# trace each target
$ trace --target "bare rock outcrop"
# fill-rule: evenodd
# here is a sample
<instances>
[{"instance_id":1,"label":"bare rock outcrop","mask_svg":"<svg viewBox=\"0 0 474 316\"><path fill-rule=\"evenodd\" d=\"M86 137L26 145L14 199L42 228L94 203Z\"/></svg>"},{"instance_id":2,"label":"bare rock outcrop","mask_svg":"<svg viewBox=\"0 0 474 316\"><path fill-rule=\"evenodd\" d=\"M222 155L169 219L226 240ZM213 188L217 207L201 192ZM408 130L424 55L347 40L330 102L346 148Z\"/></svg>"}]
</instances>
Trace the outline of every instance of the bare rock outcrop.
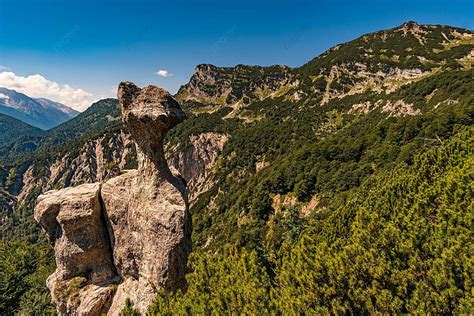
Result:
<instances>
[{"instance_id":1,"label":"bare rock outcrop","mask_svg":"<svg viewBox=\"0 0 474 316\"><path fill-rule=\"evenodd\" d=\"M169 157L168 160L171 166L173 166L186 181L189 194L189 202L191 206L197 199L199 195L209 190L214 183L209 177L217 161L217 157L230 137L226 134L209 132L190 136L186 145L179 149L171 148L168 153Z\"/></svg>"},{"instance_id":2,"label":"bare rock outcrop","mask_svg":"<svg viewBox=\"0 0 474 316\"><path fill-rule=\"evenodd\" d=\"M48 278L47 284L51 291L54 304L61 315L100 315L105 312L109 315L119 315L127 298L131 299L140 312L144 313L159 289L172 290L185 287L185 277L187 258L191 248L191 218L188 211L188 200L186 185L171 172L163 155L163 139L169 129L184 120L185 115L171 95L158 87L150 86L141 89L129 82L120 83L118 94L124 123L137 147L138 169L128 171L103 183L86 184L61 190L50 191L40 196L35 209L35 218L45 231L54 246L57 268L54 274Z\"/></svg>"},{"instance_id":3,"label":"bare rock outcrop","mask_svg":"<svg viewBox=\"0 0 474 316\"><path fill-rule=\"evenodd\" d=\"M119 275L126 281L119 285L111 309L112 313L118 312L122 308L124 299L129 296L139 310L145 310L155 296L155 289L171 290L184 287L185 281L186 258L191 248L190 237L191 230L186 188L183 182L172 175L164 157L163 148L163 138L167 131L184 119L185 115L177 103L169 93L159 88L151 86L141 89L130 83L122 83L119 87L118 95L125 124L132 138L137 145L138 170L133 170L106 182L102 189L102 197L112 236L113 256Z\"/></svg>"},{"instance_id":4,"label":"bare rock outcrop","mask_svg":"<svg viewBox=\"0 0 474 316\"><path fill-rule=\"evenodd\" d=\"M129 161L134 160L135 154L134 144L132 143L128 134L122 130L113 133L109 133L102 135L95 139L87 141L78 152L72 151L58 157L49 164L45 164L40 166L36 165L35 168L41 168L42 177L35 176L33 171L34 167L30 166L22 173L21 180L22 185L21 190L18 195L18 201L20 205L39 190L43 192L54 189L76 186L86 183L101 182L118 175L122 169L128 168Z\"/></svg>"},{"instance_id":5,"label":"bare rock outcrop","mask_svg":"<svg viewBox=\"0 0 474 316\"><path fill-rule=\"evenodd\" d=\"M94 310L100 313L106 309L106 303L112 289L109 284L115 281L116 274L113 263L105 224L103 220L99 196L100 190L100 183L86 184L57 191L49 191L38 198L34 216L36 221L42 226L54 246L57 270L47 279L47 285L51 292L53 302L60 314L72 314L76 311ZM93 291L95 299L92 305L84 303L85 297L90 297L90 288L85 285L100 285L105 289L98 291Z\"/></svg>"}]
</instances>

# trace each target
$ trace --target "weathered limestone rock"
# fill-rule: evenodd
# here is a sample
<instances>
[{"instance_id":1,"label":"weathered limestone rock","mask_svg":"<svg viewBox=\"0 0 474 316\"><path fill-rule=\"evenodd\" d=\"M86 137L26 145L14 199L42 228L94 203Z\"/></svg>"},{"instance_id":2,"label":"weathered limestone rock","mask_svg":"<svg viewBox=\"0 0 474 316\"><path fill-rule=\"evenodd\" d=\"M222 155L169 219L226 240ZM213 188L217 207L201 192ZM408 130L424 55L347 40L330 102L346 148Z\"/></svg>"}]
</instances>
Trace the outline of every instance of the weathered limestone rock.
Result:
<instances>
[{"instance_id":1,"label":"weathered limestone rock","mask_svg":"<svg viewBox=\"0 0 474 316\"><path fill-rule=\"evenodd\" d=\"M125 281L119 286L110 311L114 314L122 309L125 298L129 297L140 311L144 311L154 298L157 289L171 290L184 287L187 256L191 249L190 239L191 227L190 216L187 210L187 194L185 185L171 173L164 157L163 148L163 138L168 130L184 119L185 115L169 93L157 87L151 86L141 89L130 83L122 83L119 87L118 95L124 121L132 138L137 145L138 170L131 171L105 182L102 189L102 197L110 228L114 260L118 273Z\"/></svg>"},{"instance_id":2,"label":"weathered limestone rock","mask_svg":"<svg viewBox=\"0 0 474 316\"><path fill-rule=\"evenodd\" d=\"M87 314L86 311L95 310L98 314L106 308L108 298L112 296L110 283L116 280L115 266L113 266L106 228L103 221L99 197L100 187L99 183L85 184L77 187L60 190L49 191L38 198L34 216L36 220L46 232L50 241L54 246L57 269L47 280L47 286L51 291L53 302L56 306L60 314ZM100 288L93 292L95 299L85 303L83 297L90 296L86 290L86 285L95 285Z\"/></svg>"},{"instance_id":3,"label":"weathered limestone rock","mask_svg":"<svg viewBox=\"0 0 474 316\"><path fill-rule=\"evenodd\" d=\"M150 86L141 89L129 82L120 83L118 94L125 125L137 147L138 169L128 171L103 183L87 184L58 191L50 191L39 197L35 211L35 218L45 231L54 245L57 269L48 279L47 284L51 291L54 303L60 315L100 315L105 312L109 315L118 315L129 297L140 312L144 313L159 289L172 290L185 287L185 277L187 258L191 248L191 218L188 212L188 200L186 185L171 172L163 155L163 139L167 131L184 119L185 115L171 95L158 87Z\"/></svg>"},{"instance_id":4,"label":"weathered limestone rock","mask_svg":"<svg viewBox=\"0 0 474 316\"><path fill-rule=\"evenodd\" d=\"M184 148L171 148L167 151L169 156L168 160L171 166L175 168L187 183L188 195L189 202L191 207L199 195L209 190L215 184L209 177L213 169L216 164L218 155L222 150L229 137L227 134L213 133L202 133L191 135L188 142Z\"/></svg>"}]
</instances>

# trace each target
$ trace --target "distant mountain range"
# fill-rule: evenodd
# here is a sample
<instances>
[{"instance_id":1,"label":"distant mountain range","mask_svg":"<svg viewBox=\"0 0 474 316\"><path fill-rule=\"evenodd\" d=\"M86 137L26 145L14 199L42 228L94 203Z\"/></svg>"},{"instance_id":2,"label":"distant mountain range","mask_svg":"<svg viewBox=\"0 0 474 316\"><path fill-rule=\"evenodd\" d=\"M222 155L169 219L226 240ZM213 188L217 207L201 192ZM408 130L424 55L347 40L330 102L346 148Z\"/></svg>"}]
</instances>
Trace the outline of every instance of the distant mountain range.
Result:
<instances>
[{"instance_id":1,"label":"distant mountain range","mask_svg":"<svg viewBox=\"0 0 474 316\"><path fill-rule=\"evenodd\" d=\"M45 130L50 129L59 125L64 122L69 120L79 114L79 112L63 104L43 98L33 98L19 92L5 88L0 88L0 114L5 114L35 127Z\"/></svg>"},{"instance_id":2,"label":"distant mountain range","mask_svg":"<svg viewBox=\"0 0 474 316\"><path fill-rule=\"evenodd\" d=\"M121 115L118 108L118 101L115 99L103 99L93 104L85 111L68 121L54 128L45 131L22 122L10 116L6 115L0 114L0 165L6 163L10 160L15 160L22 156L29 156L34 150L46 152L50 155L54 148L64 146L65 142L74 147L75 142L84 139L89 139L101 134L108 130L114 130L121 127Z\"/></svg>"}]
</instances>

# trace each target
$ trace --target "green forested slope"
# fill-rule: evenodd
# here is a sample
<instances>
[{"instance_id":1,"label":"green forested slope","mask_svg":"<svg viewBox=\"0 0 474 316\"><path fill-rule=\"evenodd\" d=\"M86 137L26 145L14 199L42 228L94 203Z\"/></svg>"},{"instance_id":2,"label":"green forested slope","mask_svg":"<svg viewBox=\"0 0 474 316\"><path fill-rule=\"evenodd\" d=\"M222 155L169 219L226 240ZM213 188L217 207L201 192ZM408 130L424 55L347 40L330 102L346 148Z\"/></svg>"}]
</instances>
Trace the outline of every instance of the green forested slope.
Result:
<instances>
[{"instance_id":1,"label":"green forested slope","mask_svg":"<svg viewBox=\"0 0 474 316\"><path fill-rule=\"evenodd\" d=\"M55 271L54 258L54 253L51 247L44 240L31 244L18 235L17 240L0 240L0 310L2 315L50 315L54 313L54 310L50 304L50 294L45 285L46 278Z\"/></svg>"},{"instance_id":2,"label":"green forested slope","mask_svg":"<svg viewBox=\"0 0 474 316\"><path fill-rule=\"evenodd\" d=\"M0 140L0 146L8 142L16 140L22 138L33 136L40 136L43 132L41 129L34 127L7 115L0 114L0 134L2 137Z\"/></svg>"},{"instance_id":3,"label":"green forested slope","mask_svg":"<svg viewBox=\"0 0 474 316\"><path fill-rule=\"evenodd\" d=\"M474 206L472 201L474 169L474 128L458 128L455 135L424 153L415 156L411 165L401 162L389 170L367 178L359 188L350 191L337 209L323 220L315 218L308 222L297 240L285 242L271 263L255 250L242 249L238 251L233 248L217 253L195 253L191 264L193 272L188 275L189 287L186 293L160 294L149 312L154 315L243 313L254 314L277 312L284 314L303 313L403 313L410 312L433 313L468 313L472 311L474 299L472 295L473 279L472 227Z\"/></svg>"},{"instance_id":4,"label":"green forested slope","mask_svg":"<svg viewBox=\"0 0 474 316\"><path fill-rule=\"evenodd\" d=\"M474 146L474 128L461 128L457 134L443 144L415 157L413 165L399 164L392 169L367 179L361 187L349 193L344 203L320 225L316 224L303 233L295 247L283 249L283 257L276 277L278 305L282 310L306 310L338 312L354 311L398 313L403 312L446 313L466 313L472 310L473 265L472 240L473 209Z\"/></svg>"},{"instance_id":5,"label":"green forested slope","mask_svg":"<svg viewBox=\"0 0 474 316\"><path fill-rule=\"evenodd\" d=\"M0 162L4 160L8 162L7 156L13 152L30 152L35 150L37 146L37 141L45 132L38 128L32 126L7 115L0 114ZM6 176L9 172L1 172L4 170L4 166L0 163L0 180Z\"/></svg>"},{"instance_id":6,"label":"green forested slope","mask_svg":"<svg viewBox=\"0 0 474 316\"><path fill-rule=\"evenodd\" d=\"M121 116L117 99L103 99L93 104L76 118L58 126L53 129L49 130L41 140L41 146L48 148L67 142L75 141L81 138L92 138L103 133L107 130L121 125Z\"/></svg>"},{"instance_id":7,"label":"green forested slope","mask_svg":"<svg viewBox=\"0 0 474 316\"><path fill-rule=\"evenodd\" d=\"M304 107L299 111L294 111L295 105L284 101L276 102L270 106L255 104L256 111L265 117L257 123L247 126L240 125L234 130L227 124L227 129L233 136L224 148L216 177L216 186L220 190L215 196L215 208L210 208L205 194L193 208L194 241L197 246L205 244L207 239L212 236L211 247L219 247L229 242L245 246L278 245L281 241L281 214L274 214L272 197L278 194L293 196L299 202L306 203L315 195L319 196L320 206L331 208L327 201L336 193L341 193L358 186L369 175L383 168L389 169L396 163L402 161L411 163L414 154L435 145L452 134L455 125L472 125L474 99L473 71L450 70L412 84L388 95L380 95L368 93L335 101L329 103L330 111L323 107ZM403 100L414 103L414 107L422 110L421 115L395 117L373 110L367 114L349 113L350 106L355 103L380 100ZM255 166L257 161L262 160L262 155L272 165L256 173ZM427 101L423 96L435 90L437 94ZM455 106L442 103L449 99L457 100Z\"/></svg>"}]
</instances>

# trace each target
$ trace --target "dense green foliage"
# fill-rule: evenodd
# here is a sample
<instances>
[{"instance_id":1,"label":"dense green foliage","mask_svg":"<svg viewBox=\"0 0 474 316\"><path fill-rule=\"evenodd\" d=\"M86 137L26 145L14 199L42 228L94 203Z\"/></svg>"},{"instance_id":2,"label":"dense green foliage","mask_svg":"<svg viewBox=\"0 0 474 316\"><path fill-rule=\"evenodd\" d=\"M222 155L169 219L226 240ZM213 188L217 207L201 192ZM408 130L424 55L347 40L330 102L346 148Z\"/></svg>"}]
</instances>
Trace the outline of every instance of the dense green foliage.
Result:
<instances>
[{"instance_id":1,"label":"dense green foliage","mask_svg":"<svg viewBox=\"0 0 474 316\"><path fill-rule=\"evenodd\" d=\"M10 142L15 141L21 138L26 138L33 136L39 136L43 134L43 132L41 129L34 127L7 115L0 114L0 134L2 137L0 140L0 146L6 143ZM22 146L27 146L27 144L23 142Z\"/></svg>"},{"instance_id":2,"label":"dense green foliage","mask_svg":"<svg viewBox=\"0 0 474 316\"><path fill-rule=\"evenodd\" d=\"M195 253L190 260L194 272L188 275L189 287L184 295L180 290L174 295L169 295L162 293L158 296L150 309L150 315L181 315L186 314L199 315L222 314L233 314L237 315L244 314L262 314L269 310L270 279L264 267L255 251L250 252L243 250L239 252L235 248L231 248L218 255L212 256Z\"/></svg>"},{"instance_id":3,"label":"dense green foliage","mask_svg":"<svg viewBox=\"0 0 474 316\"><path fill-rule=\"evenodd\" d=\"M54 270L54 255L50 246L44 242L40 242L33 244L20 240L14 241L0 241L0 314L5 315L12 315L16 313L23 315L40 315L51 314L53 311L50 301L49 291L45 286L45 280Z\"/></svg>"},{"instance_id":4,"label":"dense green foliage","mask_svg":"<svg viewBox=\"0 0 474 316\"><path fill-rule=\"evenodd\" d=\"M412 166L402 163L390 170L370 178L358 189L348 195L346 202L322 223L315 223L304 232L296 245L284 253L276 279L279 308L283 311L369 312L396 313L406 312L431 313L467 313L472 310L473 298L472 294L473 280L472 226L474 217L472 182L474 175L474 128L462 130L439 148L435 148L415 158Z\"/></svg>"},{"instance_id":5,"label":"dense green foliage","mask_svg":"<svg viewBox=\"0 0 474 316\"><path fill-rule=\"evenodd\" d=\"M472 311L474 300L471 291L473 284L472 224L474 211L472 183L474 175L474 128L464 128L442 145L415 157L412 165L401 162L391 169L368 178L360 187L350 192L344 202L330 215L312 219L296 242L286 242L280 249L272 270L267 270L268 264L253 251L222 251L217 254L196 254L191 262L193 272L188 275L189 288L186 293L160 294L149 311L154 315L243 313L254 314L277 312L284 314L347 313L468 313Z\"/></svg>"},{"instance_id":6,"label":"dense green foliage","mask_svg":"<svg viewBox=\"0 0 474 316\"><path fill-rule=\"evenodd\" d=\"M254 104L249 109L265 117L256 123L226 130L233 135L224 148L215 179L220 190L214 200L218 210L207 207L210 196L203 195L193 208L194 241L197 246L205 244L208 237L213 236L213 244L217 248L228 242L244 245L280 244L282 235L271 230L280 230L285 221L280 221L280 215L273 217L272 197L277 194L294 196L301 202L306 202L314 195L320 196L320 205L330 207L327 200L337 193L341 193L360 185L364 179L378 169L388 169L401 160L411 164L413 155L423 149L437 144L440 140L450 137L456 124L472 125L474 96L469 92L474 90L473 75L472 71L448 71L425 79L385 96L367 93L330 102L329 106L334 111L326 112L324 108L300 105L302 110L294 112L295 105L283 101L270 105L268 100ZM367 101L374 102L381 99L392 100L405 99L424 111L424 115L392 117L374 110L366 115L348 114L348 105ZM270 162L271 166L256 173L255 164L262 160ZM455 106L439 105L451 98L458 100ZM437 93L428 101L421 96L430 94L434 89ZM241 229L235 230L237 224Z\"/></svg>"}]
</instances>

